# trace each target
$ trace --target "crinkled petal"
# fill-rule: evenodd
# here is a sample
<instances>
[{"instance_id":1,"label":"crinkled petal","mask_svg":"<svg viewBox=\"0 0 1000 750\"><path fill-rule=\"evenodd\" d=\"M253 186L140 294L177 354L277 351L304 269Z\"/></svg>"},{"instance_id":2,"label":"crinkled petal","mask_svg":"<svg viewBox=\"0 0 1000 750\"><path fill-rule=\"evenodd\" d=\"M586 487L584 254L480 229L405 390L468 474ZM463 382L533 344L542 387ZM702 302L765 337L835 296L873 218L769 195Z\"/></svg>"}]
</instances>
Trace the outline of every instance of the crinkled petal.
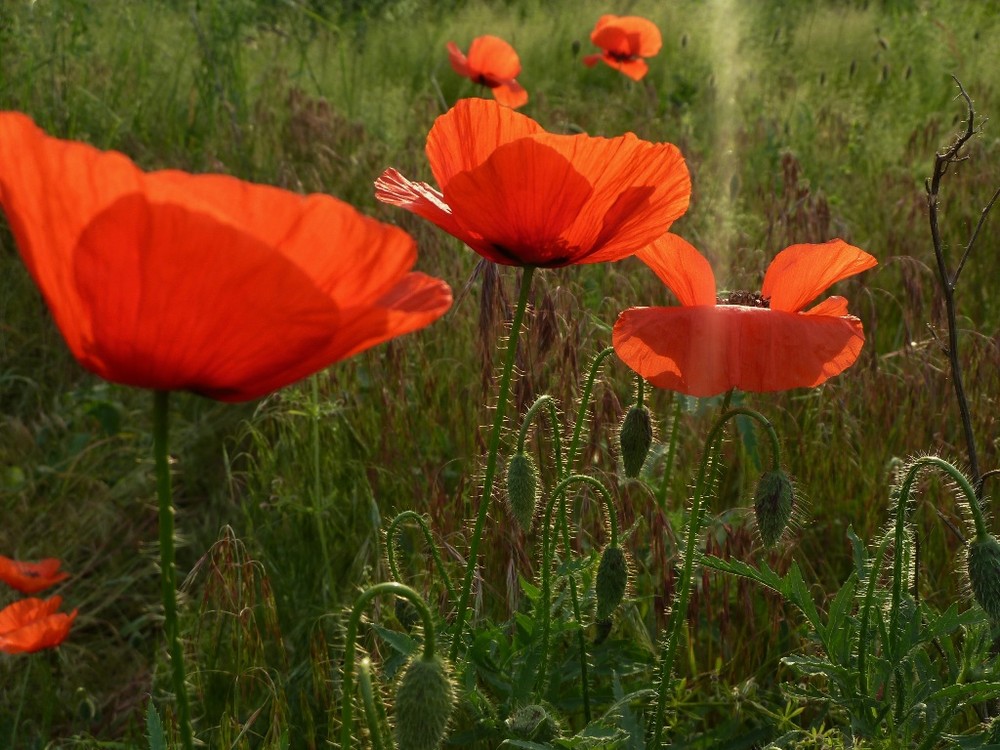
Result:
<instances>
[{"instance_id":1,"label":"crinkled petal","mask_svg":"<svg viewBox=\"0 0 1000 750\"><path fill-rule=\"evenodd\" d=\"M521 65L518 55L511 45L501 38L491 35L485 35L475 38L469 46L468 65L473 74L481 74L498 81L507 81L515 78L521 73Z\"/></svg>"},{"instance_id":2,"label":"crinkled petal","mask_svg":"<svg viewBox=\"0 0 1000 750\"><path fill-rule=\"evenodd\" d=\"M806 315L756 308L723 305L711 306L659 308L633 308L623 312L614 326L613 341L618 357L654 385L699 397L716 395L735 387L745 391L766 392L818 385L852 365L861 351L864 339L861 323L856 318Z\"/></svg>"},{"instance_id":3,"label":"crinkled petal","mask_svg":"<svg viewBox=\"0 0 1000 750\"><path fill-rule=\"evenodd\" d=\"M0 581L25 594L35 594L68 578L69 573L60 571L61 561L55 558L48 558L33 562L16 560L0 555Z\"/></svg>"},{"instance_id":4,"label":"crinkled petal","mask_svg":"<svg viewBox=\"0 0 1000 750\"><path fill-rule=\"evenodd\" d=\"M801 314L808 315L815 315L836 316L841 317L849 315L848 308L848 302L846 298L838 296L831 296L808 310L805 311Z\"/></svg>"},{"instance_id":5,"label":"crinkled petal","mask_svg":"<svg viewBox=\"0 0 1000 750\"><path fill-rule=\"evenodd\" d=\"M17 601L0 610L0 637L21 627L25 624L47 616L58 610L63 598L59 596L53 596L44 600L36 598L26 598Z\"/></svg>"},{"instance_id":6,"label":"crinkled petal","mask_svg":"<svg viewBox=\"0 0 1000 750\"><path fill-rule=\"evenodd\" d=\"M489 239L493 250L487 258L510 265L561 266L574 262L582 252L579 247L568 245L563 235L584 208L592 193L591 185L566 158L550 147L533 139L523 138L499 147L480 167L455 175L444 189L445 198L463 227L469 232Z\"/></svg>"},{"instance_id":7,"label":"crinkled petal","mask_svg":"<svg viewBox=\"0 0 1000 750\"><path fill-rule=\"evenodd\" d=\"M449 56L449 61L454 71L459 75L468 78L472 76L470 71L467 57L462 52L454 42L450 41L446 45Z\"/></svg>"},{"instance_id":8,"label":"crinkled petal","mask_svg":"<svg viewBox=\"0 0 1000 750\"><path fill-rule=\"evenodd\" d=\"M544 131L535 121L492 100L480 99L461 99L447 113L437 118L428 135L426 150L432 172L443 192L454 175L478 167L500 146L522 137Z\"/></svg>"},{"instance_id":9,"label":"crinkled petal","mask_svg":"<svg viewBox=\"0 0 1000 750\"><path fill-rule=\"evenodd\" d=\"M57 646L64 641L77 615L77 609L68 614L56 612L61 602L60 597L53 597L45 601L33 598L20 600L0 611L0 651L10 654L29 653Z\"/></svg>"},{"instance_id":10,"label":"crinkled petal","mask_svg":"<svg viewBox=\"0 0 1000 750\"><path fill-rule=\"evenodd\" d=\"M683 306L714 305L716 300L716 286L713 272L707 259L692 245L678 235L668 233L636 253L636 257L652 269L661 281L668 287Z\"/></svg>"},{"instance_id":11,"label":"crinkled petal","mask_svg":"<svg viewBox=\"0 0 1000 750\"><path fill-rule=\"evenodd\" d=\"M773 260L767 270L762 288L763 296L770 298L770 309L793 312L801 310L833 284L877 265L877 260L866 252L839 239L835 239L822 244L800 244L791 246L780 252Z\"/></svg>"},{"instance_id":12,"label":"crinkled petal","mask_svg":"<svg viewBox=\"0 0 1000 750\"><path fill-rule=\"evenodd\" d=\"M560 152L593 186L593 194L586 207L576 218L566 235L569 244L586 249L579 262L601 262L618 260L633 254L662 235L688 208L691 188L690 175L680 151L673 144L646 142L629 133L615 138L542 134L532 138Z\"/></svg>"},{"instance_id":13,"label":"crinkled petal","mask_svg":"<svg viewBox=\"0 0 1000 750\"><path fill-rule=\"evenodd\" d=\"M658 54L662 46L662 38L659 29L653 22L641 17L605 15L601 17L591 34L591 42L618 57L650 57Z\"/></svg>"},{"instance_id":14,"label":"crinkled petal","mask_svg":"<svg viewBox=\"0 0 1000 750\"><path fill-rule=\"evenodd\" d=\"M643 60L638 58L632 59L617 59L605 54L601 59L609 66L619 71L632 79L637 81L642 79L648 72L648 64Z\"/></svg>"}]
</instances>

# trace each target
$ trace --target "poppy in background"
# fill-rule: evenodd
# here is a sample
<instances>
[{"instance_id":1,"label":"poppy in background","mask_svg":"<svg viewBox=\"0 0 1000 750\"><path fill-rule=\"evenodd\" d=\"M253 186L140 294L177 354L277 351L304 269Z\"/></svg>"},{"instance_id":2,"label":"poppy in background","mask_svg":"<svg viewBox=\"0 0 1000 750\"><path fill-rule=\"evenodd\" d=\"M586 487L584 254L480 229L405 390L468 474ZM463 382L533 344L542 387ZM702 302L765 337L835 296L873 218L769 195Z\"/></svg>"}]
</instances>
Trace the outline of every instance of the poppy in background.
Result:
<instances>
[{"instance_id":1,"label":"poppy in background","mask_svg":"<svg viewBox=\"0 0 1000 750\"><path fill-rule=\"evenodd\" d=\"M57 611L62 602L61 597L55 596L45 600L34 598L22 599L0 610L0 652L11 654L36 652L43 649L56 647L65 640L77 615L77 609L68 614Z\"/></svg>"},{"instance_id":2,"label":"poppy in background","mask_svg":"<svg viewBox=\"0 0 1000 750\"><path fill-rule=\"evenodd\" d=\"M493 96L499 103L515 109L525 104L528 100L528 93L515 79L520 74L521 66L519 58L513 47L501 38L489 34L475 38L470 44L468 56L462 53L454 42L447 42L450 64L456 73L491 89Z\"/></svg>"},{"instance_id":3,"label":"poppy in background","mask_svg":"<svg viewBox=\"0 0 1000 750\"><path fill-rule=\"evenodd\" d=\"M836 282L877 265L872 255L837 238L823 244L796 244L777 254L766 272L761 292L732 292L717 298L714 275L706 258L679 236L668 234L637 254L672 291L682 306L676 307L638 307L622 311L613 329L613 343L618 355L627 365L653 385L694 396L712 396L734 388L757 393L816 386L854 364L865 341L861 321L848 313L846 299L833 295L808 310L803 309Z\"/></svg>"},{"instance_id":4,"label":"poppy in background","mask_svg":"<svg viewBox=\"0 0 1000 750\"><path fill-rule=\"evenodd\" d=\"M394 169L387 169L376 182L376 198L426 218L489 260L504 265L550 267L618 260L630 255L665 233L671 224L687 210L691 188L690 176L680 152L674 144L645 142L631 133L614 138L550 134L529 118L486 99L464 99L434 122L425 150L440 191L426 183L410 181Z\"/></svg>"},{"instance_id":5,"label":"poppy in background","mask_svg":"<svg viewBox=\"0 0 1000 750\"><path fill-rule=\"evenodd\" d=\"M54 558L48 558L35 562L19 561L0 555L0 580L22 593L33 594L55 585L69 577L68 572L60 572L61 562Z\"/></svg>"},{"instance_id":6,"label":"poppy in background","mask_svg":"<svg viewBox=\"0 0 1000 750\"><path fill-rule=\"evenodd\" d=\"M627 16L603 15L598 21L590 36L592 43L603 49L603 53L584 56L583 61L589 68L601 61L636 81L642 79L648 71L648 64L641 58L647 58L657 55L663 45L660 31L653 22L641 17Z\"/></svg>"},{"instance_id":7,"label":"poppy in background","mask_svg":"<svg viewBox=\"0 0 1000 750\"><path fill-rule=\"evenodd\" d=\"M350 206L324 194L306 196L221 175L192 175L178 171L144 172L122 154L48 136L23 114L0 112L0 200L20 252L72 353L84 367L109 381L162 391L188 390L226 402L255 399L386 340L428 325L449 309L452 293L443 281L409 270L417 259L414 241L403 231L361 215Z\"/></svg>"}]
</instances>

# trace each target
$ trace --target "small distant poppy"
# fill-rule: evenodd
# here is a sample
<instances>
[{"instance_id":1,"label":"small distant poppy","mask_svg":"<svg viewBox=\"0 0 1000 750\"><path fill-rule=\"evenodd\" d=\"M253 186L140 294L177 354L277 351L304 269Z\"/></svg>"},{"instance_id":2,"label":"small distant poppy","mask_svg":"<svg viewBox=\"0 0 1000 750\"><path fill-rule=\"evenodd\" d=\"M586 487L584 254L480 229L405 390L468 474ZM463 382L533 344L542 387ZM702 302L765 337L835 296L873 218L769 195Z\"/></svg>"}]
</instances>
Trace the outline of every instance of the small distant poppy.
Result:
<instances>
[{"instance_id":1,"label":"small distant poppy","mask_svg":"<svg viewBox=\"0 0 1000 750\"><path fill-rule=\"evenodd\" d=\"M376 198L427 218L489 260L504 265L550 267L618 260L628 256L663 234L688 208L691 186L689 173L678 148L670 143L647 143L630 133L616 138L550 134L529 118L488 100L467 98L436 120L427 139L426 152L440 191L426 183L410 181L394 169L387 169L376 182Z\"/></svg>"},{"instance_id":2,"label":"small distant poppy","mask_svg":"<svg viewBox=\"0 0 1000 750\"><path fill-rule=\"evenodd\" d=\"M854 364L865 340L861 320L848 314L846 299L833 295L808 310L803 308L836 282L877 265L872 255L837 238L823 244L802 244L790 246L778 254L767 269L761 292L733 292L717 298L714 276L707 260L691 245L677 235L668 234L636 254L671 289L682 305L678 307L638 307L622 311L613 329L613 344L620 359L655 386L699 397L716 395L735 387L755 393L816 386Z\"/></svg>"},{"instance_id":3,"label":"small distant poppy","mask_svg":"<svg viewBox=\"0 0 1000 750\"><path fill-rule=\"evenodd\" d=\"M443 281L410 270L416 259L415 242L403 231L361 215L350 206L327 195L302 195L221 175L193 175L178 171L144 172L122 154L48 136L23 114L0 112L0 200L23 259L48 304L71 351L83 366L109 381L158 390L189 390L226 402L257 398L395 336L424 327L442 315L451 303L451 291Z\"/></svg>"},{"instance_id":4,"label":"small distant poppy","mask_svg":"<svg viewBox=\"0 0 1000 750\"><path fill-rule=\"evenodd\" d=\"M447 42L450 63L456 73L491 89L493 96L499 103L515 109L525 104L528 100L528 95L525 89L515 80L521 70L519 57L511 45L499 37L487 35L475 38L470 44L468 56L464 55L454 42Z\"/></svg>"},{"instance_id":5,"label":"small distant poppy","mask_svg":"<svg viewBox=\"0 0 1000 750\"><path fill-rule=\"evenodd\" d=\"M61 597L55 596L45 600L34 598L22 599L0 610L0 652L11 654L36 652L43 649L56 647L64 641L79 611L75 609L70 613L56 612L61 604Z\"/></svg>"},{"instance_id":6,"label":"small distant poppy","mask_svg":"<svg viewBox=\"0 0 1000 750\"><path fill-rule=\"evenodd\" d=\"M653 22L641 17L627 16L603 15L598 21L590 36L592 43L604 50L601 54L586 55L582 60L589 68L601 61L636 81L642 79L648 71L648 64L641 58L648 58L656 55L661 50L662 40L659 29Z\"/></svg>"},{"instance_id":7,"label":"small distant poppy","mask_svg":"<svg viewBox=\"0 0 1000 750\"><path fill-rule=\"evenodd\" d=\"M60 560L53 558L48 558L35 562L19 561L0 555L0 580L24 594L33 594L48 588L69 577L69 573L60 571L61 564Z\"/></svg>"}]
</instances>

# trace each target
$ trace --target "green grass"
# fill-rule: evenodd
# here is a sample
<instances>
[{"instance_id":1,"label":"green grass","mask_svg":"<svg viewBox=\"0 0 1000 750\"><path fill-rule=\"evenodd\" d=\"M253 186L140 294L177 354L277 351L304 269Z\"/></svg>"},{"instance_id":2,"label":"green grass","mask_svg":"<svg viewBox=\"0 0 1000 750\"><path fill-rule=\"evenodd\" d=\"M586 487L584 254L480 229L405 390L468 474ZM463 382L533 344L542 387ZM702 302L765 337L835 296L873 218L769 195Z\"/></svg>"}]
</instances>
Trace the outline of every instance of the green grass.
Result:
<instances>
[{"instance_id":1,"label":"green grass","mask_svg":"<svg viewBox=\"0 0 1000 750\"><path fill-rule=\"evenodd\" d=\"M478 258L424 221L374 202L372 180L387 166L430 180L422 145L434 118L458 98L480 93L449 68L443 45L488 32L503 36L519 50L531 99L523 111L554 132L625 133L679 144L695 177L691 211L674 227L711 258L722 286L755 287L772 255L790 243L841 237L876 254L881 267L839 288L864 321L870 342L855 368L817 391L745 397L778 425L790 472L810 502L801 528L775 561L798 560L819 591L832 591L852 570L847 525L871 540L886 521L893 460L931 450L962 462L964 447L945 357L929 330L944 331L922 187L936 151L950 140L964 114L951 75L958 75L983 115L1000 116L999 19L989 2L632 2L617 10L650 17L663 29L664 47L644 82L633 83L606 67L584 68L590 30L605 2L383 2L367 11L331 3L39 0L0 5L0 107L25 111L50 133L124 151L144 167L220 171L297 190L329 192L413 233L421 251L419 266L462 291ZM336 737L342 611L364 583L387 579L380 530L393 514L408 507L427 514L448 561L464 554L497 368L495 299L480 280L442 321L251 406L222 406L188 395L175 400L174 445L181 573L192 571L184 611L199 734L213 747L320 747ZM148 395L101 383L79 370L57 335L5 229L0 232L0 499L0 553L23 558L61 556L74 576L58 590L81 613L69 641L56 652L36 656L25 680L25 658L0 659L0 739L9 735L20 705L18 739L26 748L143 741L148 694L169 715L158 597ZM569 419L588 360L609 342L609 326L627 306L666 303L670 295L637 261L538 273L516 401L519 413L540 393L554 394ZM696 733L731 708L731 686L760 683L760 701L780 709L774 687L779 658L800 644L797 617L745 582L712 577L693 602L698 637L681 672L690 679L679 731ZM712 408L692 404L681 414L679 463L662 513L637 486L622 487L617 498L637 566L635 618L650 626L671 592L675 545L661 537L665 518L678 524ZM999 381L996 232L986 231L958 289L966 375L984 467L996 466L995 419ZM947 240L954 258L1000 179L1000 144L989 125L958 172L946 178L942 203ZM516 577L538 573L532 545L498 511L487 528L483 607L496 620L508 618L524 598ZM924 540L921 589L939 607L964 596L956 571L961 547L935 515L958 516L939 486L928 483L916 518ZM749 555L754 539L734 506L748 507L756 475L751 454L738 441L729 445L710 538L720 554ZM632 378L612 357L596 387L587 455L597 473L615 471L612 431L632 398ZM434 591L420 536L406 533L408 583ZM605 539L599 512L583 511L575 545L589 554ZM654 393L650 404L660 421L670 414L670 394ZM511 303L516 273L504 267L495 281Z\"/></svg>"}]
</instances>

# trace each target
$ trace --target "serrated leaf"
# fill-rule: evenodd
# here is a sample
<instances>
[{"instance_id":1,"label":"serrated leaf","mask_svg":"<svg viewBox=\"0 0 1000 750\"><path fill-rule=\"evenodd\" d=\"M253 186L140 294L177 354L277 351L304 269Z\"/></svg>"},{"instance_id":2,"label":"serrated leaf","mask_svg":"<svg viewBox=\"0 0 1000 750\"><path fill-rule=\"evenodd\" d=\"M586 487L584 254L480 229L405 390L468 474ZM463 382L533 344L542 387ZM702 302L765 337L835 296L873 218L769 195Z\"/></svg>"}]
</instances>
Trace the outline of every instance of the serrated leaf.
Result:
<instances>
[{"instance_id":1,"label":"serrated leaf","mask_svg":"<svg viewBox=\"0 0 1000 750\"><path fill-rule=\"evenodd\" d=\"M401 632L388 629L373 623L371 627L381 639L385 641L397 652L405 656L409 656L416 652L420 646L418 642L409 636Z\"/></svg>"},{"instance_id":2,"label":"serrated leaf","mask_svg":"<svg viewBox=\"0 0 1000 750\"><path fill-rule=\"evenodd\" d=\"M149 742L149 750L167 750L167 742L161 720L151 698L147 704L146 721L147 738Z\"/></svg>"}]
</instances>

